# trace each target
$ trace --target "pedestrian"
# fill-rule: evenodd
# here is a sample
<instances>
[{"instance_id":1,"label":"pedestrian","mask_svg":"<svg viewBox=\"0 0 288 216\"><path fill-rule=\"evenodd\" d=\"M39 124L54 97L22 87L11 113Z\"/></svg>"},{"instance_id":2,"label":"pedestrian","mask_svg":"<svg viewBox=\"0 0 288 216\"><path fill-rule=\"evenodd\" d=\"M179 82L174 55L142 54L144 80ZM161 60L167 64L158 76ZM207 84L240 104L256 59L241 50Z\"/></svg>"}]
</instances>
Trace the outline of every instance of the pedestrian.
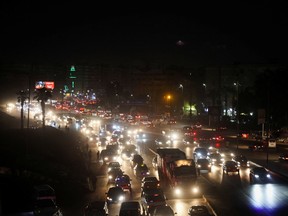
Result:
<instances>
[{"instance_id":1,"label":"pedestrian","mask_svg":"<svg viewBox=\"0 0 288 216\"><path fill-rule=\"evenodd\" d=\"M99 162L100 157L100 153L98 149L97 154L97 159Z\"/></svg>"},{"instance_id":2,"label":"pedestrian","mask_svg":"<svg viewBox=\"0 0 288 216\"><path fill-rule=\"evenodd\" d=\"M88 155L89 163L91 163L92 157L92 152L93 151L89 150Z\"/></svg>"}]
</instances>

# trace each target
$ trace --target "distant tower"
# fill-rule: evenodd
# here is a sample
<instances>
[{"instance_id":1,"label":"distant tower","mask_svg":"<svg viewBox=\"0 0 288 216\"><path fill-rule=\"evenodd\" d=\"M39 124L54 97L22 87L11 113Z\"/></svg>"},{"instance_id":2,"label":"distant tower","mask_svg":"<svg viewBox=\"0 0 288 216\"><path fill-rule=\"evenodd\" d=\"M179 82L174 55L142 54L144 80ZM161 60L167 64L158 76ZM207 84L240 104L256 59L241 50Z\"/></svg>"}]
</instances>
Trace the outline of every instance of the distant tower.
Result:
<instances>
[{"instance_id":1,"label":"distant tower","mask_svg":"<svg viewBox=\"0 0 288 216\"><path fill-rule=\"evenodd\" d=\"M75 80L77 77L75 75L76 70L74 65L73 64L70 68L69 76L70 90L71 96L73 96L75 92Z\"/></svg>"}]
</instances>

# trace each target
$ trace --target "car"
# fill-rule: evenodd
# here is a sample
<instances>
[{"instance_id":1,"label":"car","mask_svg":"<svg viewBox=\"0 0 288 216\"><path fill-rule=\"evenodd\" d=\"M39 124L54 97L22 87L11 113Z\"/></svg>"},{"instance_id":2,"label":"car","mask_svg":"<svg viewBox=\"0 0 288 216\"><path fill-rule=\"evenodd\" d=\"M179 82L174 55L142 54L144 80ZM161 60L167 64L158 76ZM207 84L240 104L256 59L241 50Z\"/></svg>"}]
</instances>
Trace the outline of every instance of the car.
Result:
<instances>
[{"instance_id":1,"label":"car","mask_svg":"<svg viewBox=\"0 0 288 216\"><path fill-rule=\"evenodd\" d=\"M206 159L208 158L204 158L202 159L198 159L196 163L197 168L199 175L202 172L211 172L211 164L210 160Z\"/></svg>"},{"instance_id":2,"label":"car","mask_svg":"<svg viewBox=\"0 0 288 216\"><path fill-rule=\"evenodd\" d=\"M237 155L232 158L233 161L237 162L238 166L243 167L250 167L250 163L244 155L240 154L241 155Z\"/></svg>"},{"instance_id":3,"label":"car","mask_svg":"<svg viewBox=\"0 0 288 216\"><path fill-rule=\"evenodd\" d=\"M134 175L139 178L144 178L142 177L150 175L149 169L147 165L143 163L142 164L138 164L134 167L133 172L134 170Z\"/></svg>"},{"instance_id":4,"label":"car","mask_svg":"<svg viewBox=\"0 0 288 216\"><path fill-rule=\"evenodd\" d=\"M266 145L264 143L260 142L258 143L254 143L248 147L250 151L264 151L266 149Z\"/></svg>"},{"instance_id":5,"label":"car","mask_svg":"<svg viewBox=\"0 0 288 216\"><path fill-rule=\"evenodd\" d=\"M132 192L131 183L132 179L126 174L122 174L124 175L118 176L115 178L115 186L119 186L120 187L125 191L127 191L127 189L130 193Z\"/></svg>"},{"instance_id":6,"label":"car","mask_svg":"<svg viewBox=\"0 0 288 216\"><path fill-rule=\"evenodd\" d=\"M239 175L240 173L238 165L235 161L231 160L228 160L224 162L222 167L223 171L223 175L225 172L226 174L233 173L237 173Z\"/></svg>"},{"instance_id":7,"label":"car","mask_svg":"<svg viewBox=\"0 0 288 216\"><path fill-rule=\"evenodd\" d=\"M158 190L152 189L148 189L150 190L145 190L141 195L141 203L143 207L143 212L144 210L145 215L151 215L153 212L156 206L165 205L166 205L166 200L167 200L163 192L159 188ZM157 192L160 190L160 193Z\"/></svg>"},{"instance_id":8,"label":"car","mask_svg":"<svg viewBox=\"0 0 288 216\"><path fill-rule=\"evenodd\" d=\"M194 205L190 207L188 211L188 215L191 216L212 216L214 215L210 213L208 207L205 205Z\"/></svg>"},{"instance_id":9,"label":"car","mask_svg":"<svg viewBox=\"0 0 288 216\"><path fill-rule=\"evenodd\" d=\"M121 165L119 162L115 161L112 161L108 163L107 170L108 172L112 170L113 169L120 169Z\"/></svg>"},{"instance_id":10,"label":"car","mask_svg":"<svg viewBox=\"0 0 288 216\"><path fill-rule=\"evenodd\" d=\"M137 201L124 201L123 203L122 201L119 212L119 216L142 216L143 214L143 210L141 204Z\"/></svg>"},{"instance_id":11,"label":"car","mask_svg":"<svg viewBox=\"0 0 288 216\"><path fill-rule=\"evenodd\" d=\"M142 184L146 182L157 182L158 184L159 181L156 176L146 176L142 178L141 181Z\"/></svg>"},{"instance_id":12,"label":"car","mask_svg":"<svg viewBox=\"0 0 288 216\"><path fill-rule=\"evenodd\" d=\"M160 182L158 181L159 182L151 181L145 181L147 182L143 182L141 185L141 189L143 190L148 189L155 189L160 188Z\"/></svg>"},{"instance_id":13,"label":"car","mask_svg":"<svg viewBox=\"0 0 288 216\"><path fill-rule=\"evenodd\" d=\"M257 183L266 183L270 181L271 181L271 176L268 170L264 167L260 166L257 166L250 169L249 177L250 179L250 184Z\"/></svg>"},{"instance_id":14,"label":"car","mask_svg":"<svg viewBox=\"0 0 288 216\"><path fill-rule=\"evenodd\" d=\"M114 187L110 187L106 193L106 200L107 204L117 203L121 202L125 200L125 196L126 196L125 192L121 187L117 186L112 186Z\"/></svg>"},{"instance_id":15,"label":"car","mask_svg":"<svg viewBox=\"0 0 288 216\"><path fill-rule=\"evenodd\" d=\"M124 172L123 173L122 169L118 168L113 168L115 169L111 169L108 173L108 183L115 183L115 180L117 176L122 176Z\"/></svg>"},{"instance_id":16,"label":"car","mask_svg":"<svg viewBox=\"0 0 288 216\"><path fill-rule=\"evenodd\" d=\"M134 154L130 161L131 163L131 167L133 167L133 168L138 164L143 164L144 160L142 156L138 154Z\"/></svg>"},{"instance_id":17,"label":"car","mask_svg":"<svg viewBox=\"0 0 288 216\"><path fill-rule=\"evenodd\" d=\"M61 210L56 204L54 200L50 199L39 199L41 200L36 200L34 207L34 215L36 216L49 215L53 215L62 216L63 214Z\"/></svg>"},{"instance_id":18,"label":"car","mask_svg":"<svg viewBox=\"0 0 288 216\"><path fill-rule=\"evenodd\" d=\"M193 154L193 158L196 162L198 159L207 158L208 154L208 150L204 147L196 147L194 150Z\"/></svg>"},{"instance_id":19,"label":"car","mask_svg":"<svg viewBox=\"0 0 288 216\"><path fill-rule=\"evenodd\" d=\"M84 208L84 216L95 216L93 215L102 216L108 216L109 211L108 209L107 202L103 201L91 201L86 204Z\"/></svg>"},{"instance_id":20,"label":"car","mask_svg":"<svg viewBox=\"0 0 288 216\"><path fill-rule=\"evenodd\" d=\"M159 137L155 139L155 144L161 146L162 145L166 145L168 141L168 139L167 138L163 136L164 137Z\"/></svg>"},{"instance_id":21,"label":"car","mask_svg":"<svg viewBox=\"0 0 288 216\"><path fill-rule=\"evenodd\" d=\"M288 153L280 153L279 156L279 161L288 161Z\"/></svg>"},{"instance_id":22,"label":"car","mask_svg":"<svg viewBox=\"0 0 288 216\"><path fill-rule=\"evenodd\" d=\"M194 144L197 142L193 139L195 138L191 136L184 136L182 142L183 140L183 144L188 145Z\"/></svg>"},{"instance_id":23,"label":"car","mask_svg":"<svg viewBox=\"0 0 288 216\"><path fill-rule=\"evenodd\" d=\"M215 153L211 153L209 156L209 160L210 159L212 165L222 165L225 159L224 158L220 153L216 152L213 152Z\"/></svg>"},{"instance_id":24,"label":"car","mask_svg":"<svg viewBox=\"0 0 288 216\"><path fill-rule=\"evenodd\" d=\"M55 189L51 186L47 184L39 184L41 185L36 185L32 188L34 188L34 195L36 200L51 199L54 201L56 201L56 196Z\"/></svg>"},{"instance_id":25,"label":"car","mask_svg":"<svg viewBox=\"0 0 288 216\"><path fill-rule=\"evenodd\" d=\"M154 194L163 194L161 195L165 196L164 193L163 189L161 188L156 188L158 189L152 188L153 189L149 188L145 188L147 189L142 190L140 195L141 197L141 198L145 196L146 195L151 194L149 195Z\"/></svg>"},{"instance_id":26,"label":"car","mask_svg":"<svg viewBox=\"0 0 288 216\"><path fill-rule=\"evenodd\" d=\"M104 149L103 151L102 149L100 156L100 160L105 164L107 164L112 161L117 161L119 157L118 158L118 154L114 151L108 150L109 149Z\"/></svg>"},{"instance_id":27,"label":"car","mask_svg":"<svg viewBox=\"0 0 288 216\"><path fill-rule=\"evenodd\" d=\"M167 205L160 205L155 207L153 213L150 215L155 216L175 216L175 215L174 211L170 205L166 204Z\"/></svg>"}]
</instances>

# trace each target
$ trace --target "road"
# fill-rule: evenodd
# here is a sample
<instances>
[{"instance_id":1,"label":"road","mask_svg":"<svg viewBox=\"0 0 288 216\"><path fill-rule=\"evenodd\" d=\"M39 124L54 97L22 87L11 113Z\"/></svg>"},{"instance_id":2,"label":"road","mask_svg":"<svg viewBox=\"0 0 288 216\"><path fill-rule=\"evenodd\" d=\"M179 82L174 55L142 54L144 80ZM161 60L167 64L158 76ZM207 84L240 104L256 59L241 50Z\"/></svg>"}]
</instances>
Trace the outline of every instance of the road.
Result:
<instances>
[{"instance_id":1,"label":"road","mask_svg":"<svg viewBox=\"0 0 288 216\"><path fill-rule=\"evenodd\" d=\"M223 174L221 166L214 166L211 173L203 174L199 177L199 184L204 198L197 198L187 197L189 198L174 197L169 188L164 188L166 196L168 197L167 203L170 204L178 215L187 215L188 208L192 205L207 203L211 206L216 215L255 215L258 211L257 215L282 215L282 211L288 209L287 203L288 199L287 188L287 180L276 172L272 176L273 181L269 184L262 184L250 185L249 178L249 168L241 168L240 175L231 175L227 176ZM142 155L144 156L145 161L152 171L152 175L158 176L157 171L152 168L152 159L154 155L152 150L156 149L154 142L155 137L160 134L153 130L150 136L145 143L137 143ZM267 152L250 152L245 141L239 144L238 151L246 155L251 162L251 167L255 166L266 165ZM132 178L133 200L140 200L140 181L134 177L129 161L122 161L124 171ZM97 193L90 194L88 199L95 200L101 200L105 199L105 193L109 187L107 184L107 175L103 172L97 184L98 188ZM278 152L269 152L269 161L268 166L286 168L287 164L278 162ZM189 146L178 143L173 146L181 149L186 153L188 158L192 158L193 146ZM119 210L119 204L112 204L109 215L117 215ZM230 140L230 149L236 152L236 140Z\"/></svg>"},{"instance_id":2,"label":"road","mask_svg":"<svg viewBox=\"0 0 288 216\"><path fill-rule=\"evenodd\" d=\"M239 175L224 175L220 166L213 167L211 173L203 174L199 177L199 183L203 197L195 199L190 197L186 198L175 198L172 194L169 188L163 188L168 199L167 201L177 213L177 215L187 215L188 208L192 205L205 203L209 204L216 215L242 215L286 215L288 208L287 178L285 177L288 166L286 163L280 163L278 160L278 153L275 149L268 152L250 152L247 145L253 140L241 140L236 149L237 139L226 138L229 143L229 149L240 152L246 155L251 162L252 166L257 166L262 165L273 171L273 182L266 184L260 184L250 185L248 177L249 172L249 168L242 168ZM67 185L62 185L57 191L59 200L59 204L63 210L64 215L82 215L83 206L86 202L94 200L104 200L107 191L110 185L107 184L107 180L106 167L98 163L96 159L96 153L99 149L93 146L90 168L96 174L98 178L95 192L84 192L78 188L72 188ZM171 126L162 126L162 128L151 129L146 142L140 142L136 143L145 162L151 170L152 175L158 176L157 171L152 168L152 159L154 155L152 150L156 149L154 141L156 137L160 135L162 129L171 129ZM121 161L123 170L132 178L133 200L140 200L140 180L135 178L128 160ZM186 153L188 158L192 158L192 155L194 146L188 146L176 142L173 146L181 149ZM112 204L109 208L109 215L118 215L120 204ZM73 129L71 129L70 133L73 133ZM222 145L226 145L225 141Z\"/></svg>"}]
</instances>

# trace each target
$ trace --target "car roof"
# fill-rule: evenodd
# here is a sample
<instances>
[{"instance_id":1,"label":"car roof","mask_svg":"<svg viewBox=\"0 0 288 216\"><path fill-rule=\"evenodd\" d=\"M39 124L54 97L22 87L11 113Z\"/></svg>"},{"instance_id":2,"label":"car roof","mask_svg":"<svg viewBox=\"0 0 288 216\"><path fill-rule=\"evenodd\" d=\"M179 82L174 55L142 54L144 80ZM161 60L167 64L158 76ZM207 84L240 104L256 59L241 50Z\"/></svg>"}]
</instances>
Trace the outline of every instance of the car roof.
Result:
<instances>
[{"instance_id":1,"label":"car roof","mask_svg":"<svg viewBox=\"0 0 288 216\"><path fill-rule=\"evenodd\" d=\"M131 209L138 208L140 207L140 203L137 201L125 201L121 203L121 207L119 208L124 209Z\"/></svg>"},{"instance_id":2,"label":"car roof","mask_svg":"<svg viewBox=\"0 0 288 216\"><path fill-rule=\"evenodd\" d=\"M156 176L146 176L142 178L142 182L153 181L159 181Z\"/></svg>"}]
</instances>

